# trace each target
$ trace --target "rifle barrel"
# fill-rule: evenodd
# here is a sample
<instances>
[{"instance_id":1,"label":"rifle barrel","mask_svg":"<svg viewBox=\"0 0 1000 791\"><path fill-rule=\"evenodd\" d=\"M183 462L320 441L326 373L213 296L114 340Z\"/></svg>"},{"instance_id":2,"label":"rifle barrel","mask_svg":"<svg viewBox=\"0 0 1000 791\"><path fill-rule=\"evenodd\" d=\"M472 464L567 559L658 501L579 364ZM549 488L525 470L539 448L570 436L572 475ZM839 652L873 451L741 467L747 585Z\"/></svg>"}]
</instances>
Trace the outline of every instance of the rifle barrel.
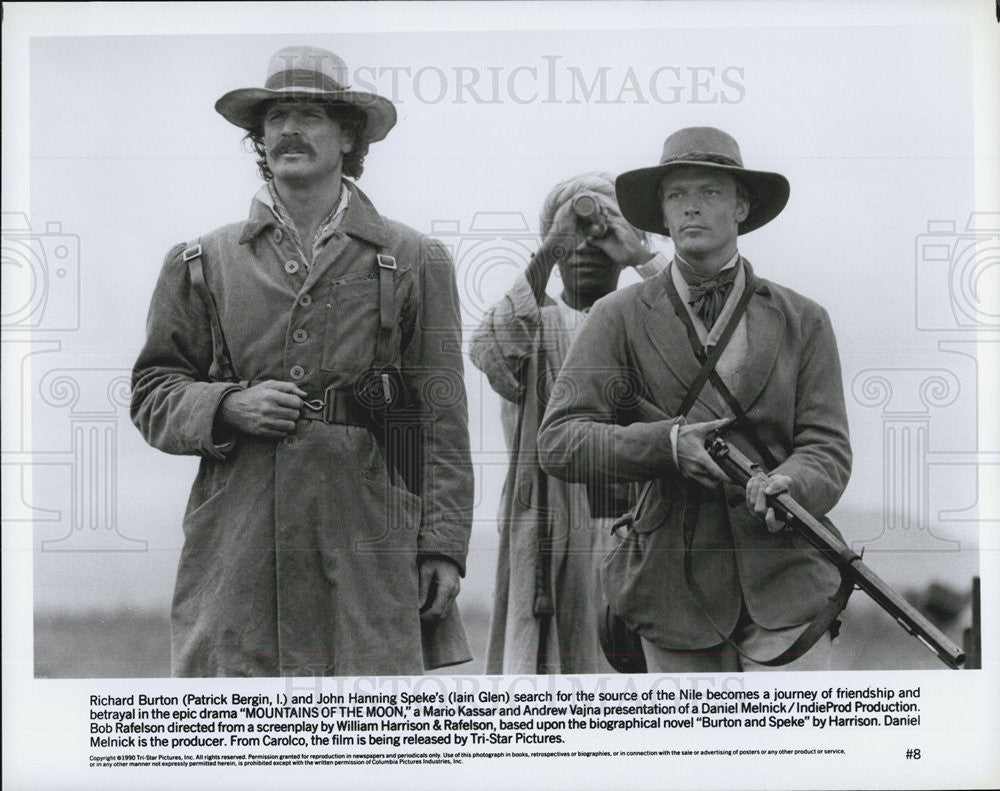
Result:
<instances>
[{"instance_id":1,"label":"rifle barrel","mask_svg":"<svg viewBox=\"0 0 1000 791\"><path fill-rule=\"evenodd\" d=\"M862 561L861 557L814 517L788 493L767 497L770 503L780 515L790 519L788 524L840 567L842 573L849 575L857 586L867 594L908 632L936 654L941 661L956 670L966 661L964 652L931 623L914 607L891 588ZM753 477L768 478L765 470L719 436L708 440L705 447L719 466L736 482L744 486Z\"/></svg>"}]
</instances>

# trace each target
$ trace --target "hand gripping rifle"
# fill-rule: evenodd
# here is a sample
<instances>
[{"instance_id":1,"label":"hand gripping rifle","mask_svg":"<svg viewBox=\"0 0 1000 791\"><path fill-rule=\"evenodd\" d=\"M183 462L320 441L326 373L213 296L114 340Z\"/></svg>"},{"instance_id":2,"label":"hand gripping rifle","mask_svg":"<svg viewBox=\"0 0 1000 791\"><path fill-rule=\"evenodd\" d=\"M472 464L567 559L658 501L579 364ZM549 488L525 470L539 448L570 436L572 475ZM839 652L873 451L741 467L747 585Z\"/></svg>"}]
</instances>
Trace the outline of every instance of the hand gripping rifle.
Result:
<instances>
[{"instance_id":1,"label":"hand gripping rifle","mask_svg":"<svg viewBox=\"0 0 1000 791\"><path fill-rule=\"evenodd\" d=\"M788 520L788 526L796 531L837 565L842 575L849 578L907 631L919 640L950 668L957 669L965 662L965 654L918 611L887 585L862 561L861 556L853 551L786 492L766 498L777 514ZM752 477L767 478L766 471L717 434L706 439L706 449L717 464L735 483L745 487Z\"/></svg>"}]
</instances>

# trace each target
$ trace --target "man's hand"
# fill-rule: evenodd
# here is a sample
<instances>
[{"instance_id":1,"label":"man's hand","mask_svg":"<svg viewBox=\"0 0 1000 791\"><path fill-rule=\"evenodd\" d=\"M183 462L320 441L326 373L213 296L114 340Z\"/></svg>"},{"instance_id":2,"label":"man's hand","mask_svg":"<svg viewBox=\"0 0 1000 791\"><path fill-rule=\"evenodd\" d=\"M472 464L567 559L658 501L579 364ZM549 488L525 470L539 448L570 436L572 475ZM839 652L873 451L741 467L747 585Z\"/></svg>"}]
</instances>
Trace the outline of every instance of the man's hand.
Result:
<instances>
[{"instance_id":1,"label":"man's hand","mask_svg":"<svg viewBox=\"0 0 1000 791\"><path fill-rule=\"evenodd\" d=\"M460 590L460 577L458 567L451 561L444 558L431 557L423 560L419 567L419 598L421 603L420 616L422 621L431 621L441 619L445 614Z\"/></svg>"},{"instance_id":2,"label":"man's hand","mask_svg":"<svg viewBox=\"0 0 1000 791\"><path fill-rule=\"evenodd\" d=\"M773 507L767 505L767 496L780 494L788 491L792 480L788 476L781 474L772 474L765 480L757 476L751 477L746 487L746 500L748 508L759 516L763 516L769 532L774 533L781 531L785 526L785 521L777 516Z\"/></svg>"},{"instance_id":3,"label":"man's hand","mask_svg":"<svg viewBox=\"0 0 1000 791\"><path fill-rule=\"evenodd\" d=\"M566 202L555 213L552 225L537 252L532 256L525 274L537 303L542 304L544 300L545 290L553 268L558 263L566 259L578 245L583 242L584 237L576 235L576 214L571 210L570 202Z\"/></svg>"},{"instance_id":4,"label":"man's hand","mask_svg":"<svg viewBox=\"0 0 1000 791\"><path fill-rule=\"evenodd\" d=\"M224 397L219 408L218 418L224 425L248 434L271 438L281 438L293 431L303 404L302 400L307 394L293 383L273 380L269 380L243 390L231 392Z\"/></svg>"},{"instance_id":5,"label":"man's hand","mask_svg":"<svg viewBox=\"0 0 1000 791\"><path fill-rule=\"evenodd\" d=\"M544 260L551 269L552 264L560 262L569 256L586 238L578 226L578 219L571 205L571 201L567 201L559 207L554 216L551 227L543 240L538 252L538 257Z\"/></svg>"},{"instance_id":6,"label":"man's hand","mask_svg":"<svg viewBox=\"0 0 1000 791\"><path fill-rule=\"evenodd\" d=\"M609 211L605 213L604 218L607 225L607 233L603 236L590 239L589 244L602 250L613 262L622 267L638 266L648 261L655 255L643 244L642 239L638 232L621 217Z\"/></svg>"},{"instance_id":7,"label":"man's hand","mask_svg":"<svg viewBox=\"0 0 1000 791\"><path fill-rule=\"evenodd\" d=\"M719 483L731 481L724 471L718 466L705 449L705 439L711 433L731 423L731 418L723 418L717 420L680 426L678 434L676 450L679 470L683 476L696 481L707 488L715 488Z\"/></svg>"}]
</instances>

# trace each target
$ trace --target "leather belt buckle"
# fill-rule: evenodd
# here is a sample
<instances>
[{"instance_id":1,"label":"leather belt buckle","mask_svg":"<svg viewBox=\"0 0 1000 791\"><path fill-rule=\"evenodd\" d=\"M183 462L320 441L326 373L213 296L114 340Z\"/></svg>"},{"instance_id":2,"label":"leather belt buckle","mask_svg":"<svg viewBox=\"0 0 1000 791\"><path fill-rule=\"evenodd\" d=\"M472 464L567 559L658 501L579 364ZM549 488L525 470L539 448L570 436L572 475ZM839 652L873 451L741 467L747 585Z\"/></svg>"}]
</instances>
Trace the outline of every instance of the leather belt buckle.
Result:
<instances>
[{"instance_id":1,"label":"leather belt buckle","mask_svg":"<svg viewBox=\"0 0 1000 791\"><path fill-rule=\"evenodd\" d=\"M303 401L303 409L315 414L301 414L304 419L318 419L325 423L329 421L327 415L327 399L316 398Z\"/></svg>"}]
</instances>

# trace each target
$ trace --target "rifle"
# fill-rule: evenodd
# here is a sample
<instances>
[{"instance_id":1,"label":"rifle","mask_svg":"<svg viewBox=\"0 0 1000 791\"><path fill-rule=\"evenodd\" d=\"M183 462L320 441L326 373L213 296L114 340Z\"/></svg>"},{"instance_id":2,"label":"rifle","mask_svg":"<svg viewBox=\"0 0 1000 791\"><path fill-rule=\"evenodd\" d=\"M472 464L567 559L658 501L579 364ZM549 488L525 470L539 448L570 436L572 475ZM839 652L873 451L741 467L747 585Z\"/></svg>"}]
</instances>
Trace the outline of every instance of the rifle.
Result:
<instances>
[{"instance_id":1,"label":"rifle","mask_svg":"<svg viewBox=\"0 0 1000 791\"><path fill-rule=\"evenodd\" d=\"M957 669L965 662L965 654L918 611L868 568L861 558L787 493L768 496L768 502L778 514L786 518L790 526L837 565L842 575L849 578L907 631L919 640L950 668ZM720 436L716 434L706 439L706 449L713 459L734 482L744 487L752 477L767 478L767 472Z\"/></svg>"}]
</instances>

